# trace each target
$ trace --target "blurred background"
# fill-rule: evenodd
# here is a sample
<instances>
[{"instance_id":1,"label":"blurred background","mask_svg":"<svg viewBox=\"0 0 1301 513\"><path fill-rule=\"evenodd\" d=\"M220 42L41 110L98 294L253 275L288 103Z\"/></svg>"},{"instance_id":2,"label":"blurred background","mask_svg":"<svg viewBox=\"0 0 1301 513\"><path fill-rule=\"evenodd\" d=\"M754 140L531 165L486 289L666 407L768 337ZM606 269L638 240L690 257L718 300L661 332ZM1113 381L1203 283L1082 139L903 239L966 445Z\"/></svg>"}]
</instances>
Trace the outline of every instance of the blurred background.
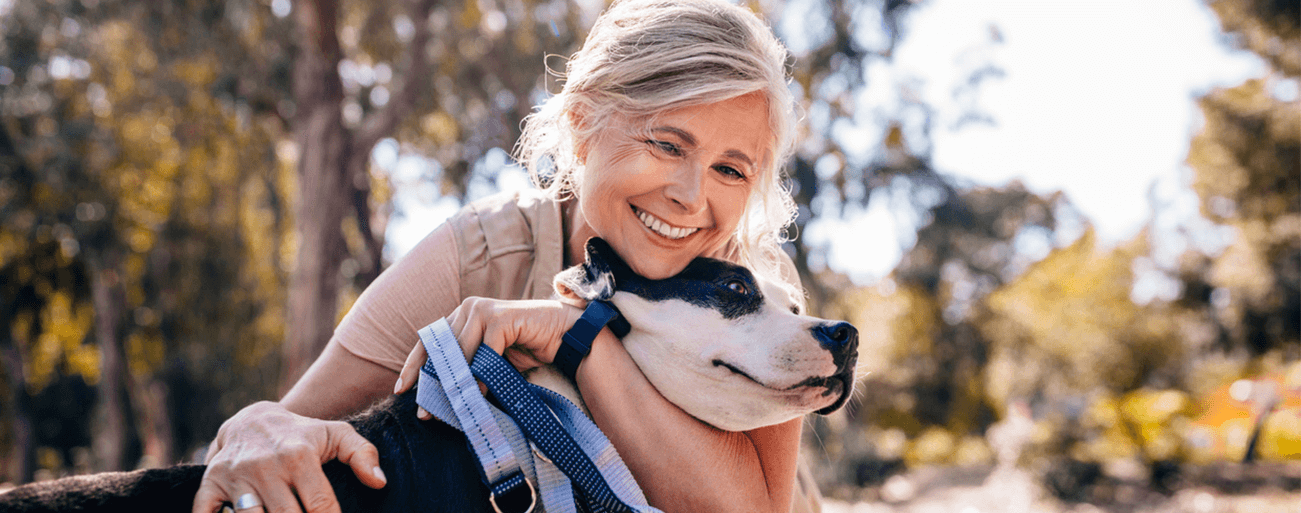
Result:
<instances>
[{"instance_id":1,"label":"blurred background","mask_svg":"<svg viewBox=\"0 0 1301 513\"><path fill-rule=\"evenodd\" d=\"M1293 0L1012 1L918 0L756 0L745 4L766 17L794 54L791 85L806 110L799 151L785 169L801 211L789 245L816 315L851 320L862 332L861 377L855 398L842 412L807 420L805 453L832 511L1297 511L1301 486L1301 6ZM78 473L164 465L191 459L240 406L280 396L323 347L333 326L369 282L463 203L497 191L530 186L508 157L522 118L559 83L546 69L561 70L605 2L598 0L209 1L0 0L0 482L6 486Z\"/></svg>"}]
</instances>

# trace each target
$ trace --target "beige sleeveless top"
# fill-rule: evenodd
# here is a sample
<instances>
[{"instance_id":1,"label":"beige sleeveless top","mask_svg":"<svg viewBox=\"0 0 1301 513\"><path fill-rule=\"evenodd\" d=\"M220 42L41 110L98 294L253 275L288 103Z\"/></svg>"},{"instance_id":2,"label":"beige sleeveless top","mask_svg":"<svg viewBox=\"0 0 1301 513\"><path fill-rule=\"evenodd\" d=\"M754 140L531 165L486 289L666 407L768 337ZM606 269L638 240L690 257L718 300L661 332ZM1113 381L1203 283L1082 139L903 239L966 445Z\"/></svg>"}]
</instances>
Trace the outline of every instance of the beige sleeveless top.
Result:
<instances>
[{"instance_id":1,"label":"beige sleeveless top","mask_svg":"<svg viewBox=\"0 0 1301 513\"><path fill-rule=\"evenodd\" d=\"M528 190L498 194L470 203L432 232L409 253L388 269L364 291L336 329L333 340L355 355L399 373L417 339L417 330L449 314L467 297L475 296L502 299L547 299L553 294L552 279L564 266L564 245L560 203L538 190ZM820 494L805 462L801 460L792 512L820 511ZM431 272L430 269L450 269L454 272ZM448 244L454 245L456 251L445 251ZM786 262L793 272L793 263Z\"/></svg>"},{"instance_id":2,"label":"beige sleeveless top","mask_svg":"<svg viewBox=\"0 0 1301 513\"><path fill-rule=\"evenodd\" d=\"M354 355L398 372L417 339L417 330L451 313L465 297L475 296L502 299L544 299L552 296L552 278L562 269L564 258L563 232L560 204L536 189L498 194L470 203L432 232L405 256L387 270L364 291L336 329L334 340ZM454 246L454 251L447 251L448 244ZM451 270L439 273L433 269Z\"/></svg>"}]
</instances>

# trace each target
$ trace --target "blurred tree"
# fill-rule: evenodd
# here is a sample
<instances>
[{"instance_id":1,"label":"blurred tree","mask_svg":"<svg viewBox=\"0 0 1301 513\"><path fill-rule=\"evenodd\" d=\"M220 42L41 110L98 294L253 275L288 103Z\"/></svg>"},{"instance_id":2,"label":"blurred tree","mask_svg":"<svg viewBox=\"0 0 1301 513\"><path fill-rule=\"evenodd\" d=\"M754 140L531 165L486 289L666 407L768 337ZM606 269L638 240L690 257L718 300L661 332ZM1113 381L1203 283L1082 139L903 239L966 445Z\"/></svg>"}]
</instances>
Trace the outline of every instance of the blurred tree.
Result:
<instances>
[{"instance_id":1,"label":"blurred tree","mask_svg":"<svg viewBox=\"0 0 1301 513\"><path fill-rule=\"evenodd\" d=\"M79 372L97 389L96 469L123 468L170 461L205 442L224 418L251 401L274 396L286 332L287 285L292 270L314 271L320 283L290 288L316 290L313 307L329 327L382 265L379 255L389 195L385 179L368 169L371 149L381 137L394 137L404 153L432 156L447 194L464 197L471 171L492 147L509 147L528 108L545 91L543 49L570 49L594 14L566 3L366 4L194 0L160 5L110 1L7 3L0 12L0 101L4 133L14 143L0 148L0 267L15 278L5 297L5 315L25 328L6 332L7 383L26 383L28 390L4 386L9 398L29 397L60 373ZM20 452L21 480L31 475L32 443L11 443L32 423L25 401L4 401L2 440ZM331 254L305 265L296 259L321 256L311 245L331 244ZM84 277L77 288L57 276L65 267ZM305 203L330 211L294 212Z\"/></svg>"},{"instance_id":2,"label":"blurred tree","mask_svg":"<svg viewBox=\"0 0 1301 513\"><path fill-rule=\"evenodd\" d=\"M531 1L469 2L435 5L432 0L411 0L398 6L315 0L295 3L301 50L295 61L293 125L297 140L300 192L296 232L300 238L289 297L289 330L284 349L283 390L297 380L328 342L340 309L340 270L360 290L382 270L383 232L388 210L386 192L374 198L367 168L373 147L384 137L395 137L405 152L433 157L442 169L442 191L463 199L470 182L470 173L493 146L510 148L533 101L546 93L544 50L572 49L590 21L589 13L571 2L535 3ZM495 171L477 166L488 182L495 181ZM350 210L355 214L351 222L341 223Z\"/></svg>"},{"instance_id":3,"label":"blurred tree","mask_svg":"<svg viewBox=\"0 0 1301 513\"><path fill-rule=\"evenodd\" d=\"M776 20L775 28L790 48L794 62L792 74L807 111L801 144L787 169L791 189L800 213L791 229L793 258L809 297L811 312L820 312L824 304L849 285L841 279L827 279L816 274L819 265L810 263L824 260L826 247L811 247L799 234L804 233L807 223L816 216L842 215L845 204L866 205L874 189L887 184L894 171L915 171L914 175L934 176L923 158L919 160L900 146L888 149L897 154L901 150L910 157L902 162L891 161L889 172L878 174L884 167L858 158L871 145L865 141L835 136L837 129L854 122L873 123L872 113L856 108L857 95L868 87L870 77L866 71L873 62L889 60L903 35L902 27L915 2L891 0L818 1L812 4L779 4L768 12L769 19ZM886 116L892 120L927 112L928 106L916 102ZM784 11L799 8L799 13Z\"/></svg>"},{"instance_id":4,"label":"blurred tree","mask_svg":"<svg viewBox=\"0 0 1301 513\"><path fill-rule=\"evenodd\" d=\"M282 390L287 390L303 373L328 342L336 321L342 264L350 255L341 226L347 212L353 211L361 244L358 273L367 284L381 269L382 226L373 230L370 203L370 178L366 170L372 147L401 121L422 92L429 61L422 54L431 36L427 23L413 23L400 82L381 108L361 120L357 131L344 126L344 92L339 70L343 54L339 39L340 3L336 0L305 0L295 3L299 54L295 57L293 83L294 115L293 124L298 153L299 194L295 222L298 244L294 269L290 280L287 335L283 349ZM410 1L408 20L427 20L434 2L430 0ZM382 7L373 15L385 17Z\"/></svg>"},{"instance_id":5,"label":"blurred tree","mask_svg":"<svg viewBox=\"0 0 1301 513\"><path fill-rule=\"evenodd\" d=\"M1276 70L1286 76L1295 78L1301 75L1301 5L1284 0L1209 0L1209 4L1220 20L1223 30L1237 39L1237 43L1265 59Z\"/></svg>"},{"instance_id":6,"label":"blurred tree","mask_svg":"<svg viewBox=\"0 0 1301 513\"><path fill-rule=\"evenodd\" d=\"M835 71L890 57L888 52L864 52L861 61L844 62L839 54L815 68L824 80L798 79L810 101L809 123L813 127L791 169L802 208L801 227L810 213L826 217L847 206L885 199L898 217L916 219L917 237L890 278L872 288L856 289L831 272L806 276L822 315L844 316L864 328L862 360L867 393L848 411L868 427L859 435L815 421L814 431L822 441L841 439L849 466L864 452L879 457L963 461L962 435L978 435L1014 402L1027 401L1052 434L1040 448L1078 459L1138 458L1151 463L1183 455L1178 424L1190 414L1190 399L1247 374L1274 370L1301 357L1301 306L1296 289L1301 285L1301 144L1301 111L1296 92L1301 50L1301 8L1294 2L1223 0L1211 4L1232 35L1275 65L1276 76L1211 93L1200 101L1207 123L1191 144L1188 160L1205 217L1234 228L1236 236L1226 250L1206 255L1192 239L1207 237L1204 227L1181 227L1190 249L1174 268L1153 270L1156 241L1152 226L1115 249L1097 248L1091 228L1061 194L1037 196L1015 182L999 188L974 188L957 183L931 168L929 130L941 114L916 100L905 83L893 111L874 113L882 138L866 152L862 141L834 134L865 133L862 106L855 106L854 87L865 83L864 67L838 78ZM1175 300L1134 301L1136 279L1152 273L1168 272L1180 290ZM795 244L800 265L816 268L820 250ZM861 31L823 30L830 41L855 42ZM867 20L881 22L891 36L899 25L871 8ZM996 67L976 66L970 84L999 73ZM864 7L828 7L853 19ZM957 116L959 122L984 119L978 111ZM841 470L841 479L855 475L851 468Z\"/></svg>"},{"instance_id":7,"label":"blurred tree","mask_svg":"<svg viewBox=\"0 0 1301 513\"><path fill-rule=\"evenodd\" d=\"M9 421L5 433L13 450L8 456L8 471L21 481L30 481L36 472L37 419L35 413L36 406L29 382L45 384L58 372L66 351L84 364L86 356L91 356L90 365L79 370L93 370L94 357L82 349L81 340L88 330L87 285L84 266L67 256L50 227L38 228L31 241L21 240L12 233L13 225L32 223L34 216L29 211L14 211L23 217L7 224L0 234L5 259L0 260L0 325L6 328L0 335L0 359L5 376L3 418ZM0 170L4 171L0 190L10 197L5 207L26 202L25 194L18 186L36 177L19 157L5 129L0 126Z\"/></svg>"},{"instance_id":8,"label":"blurred tree","mask_svg":"<svg viewBox=\"0 0 1301 513\"><path fill-rule=\"evenodd\" d=\"M841 295L826 313L844 316L859 326L879 326L876 336L866 336L862 370L869 373L863 385L877 392L863 397L854 416L869 424L902 429L908 436L917 436L928 426L941 426L958 436L981 435L1006 404L989 402L990 386L985 376L991 357L991 337L983 328L995 314L989 307L990 296L1006 288L1037 260L1047 255L1055 247L1071 243L1079 217L1061 193L1042 198L1015 182L1003 188L978 187L959 190L943 185L917 185L902 176L892 188L918 189L909 194L939 202L924 210L926 224L917 233L917 241L884 284L860 293Z\"/></svg>"},{"instance_id":9,"label":"blurred tree","mask_svg":"<svg viewBox=\"0 0 1301 513\"><path fill-rule=\"evenodd\" d=\"M1275 99L1268 87L1272 80L1253 80L1235 88L1215 90L1198 101L1207 120L1203 129L1192 141L1188 161L1194 172L1193 186L1201 201L1202 214L1212 220L1233 227L1236 237L1224 252L1208 261L1190 259L1189 264L1200 266L1201 277L1210 288L1190 286L1187 301L1211 307L1225 334L1220 344L1225 351L1243 347L1254 355L1290 346L1291 358L1301 357L1298 345L1301 329L1301 206L1301 101ZM1296 74L1288 77L1295 84Z\"/></svg>"},{"instance_id":10,"label":"blurred tree","mask_svg":"<svg viewBox=\"0 0 1301 513\"><path fill-rule=\"evenodd\" d=\"M282 337L283 272L279 270L279 243L287 229L274 143L278 117L256 87L240 88L242 79L274 89L283 46L257 40L257 53L238 43L217 52L211 40L243 41L247 35L226 20L242 21L239 4L184 3L163 5L59 2L11 4L3 18L4 34L0 78L5 133L14 135L0 176L1 266L18 270L12 287L30 287L32 294L5 297L47 321L13 337L25 346L25 375L7 372L8 379L39 392L55 374L78 373L97 387L97 418L57 419L94 425L95 469L131 468L143 453L151 464L174 461L179 450L204 442L223 415L210 408L169 408L181 398L241 383L225 410L265 395L276 368L258 341ZM77 269L82 278L73 282L57 278L61 268ZM195 386L173 390L170 385L185 374ZM18 451L32 451L34 445L18 444Z\"/></svg>"}]
</instances>

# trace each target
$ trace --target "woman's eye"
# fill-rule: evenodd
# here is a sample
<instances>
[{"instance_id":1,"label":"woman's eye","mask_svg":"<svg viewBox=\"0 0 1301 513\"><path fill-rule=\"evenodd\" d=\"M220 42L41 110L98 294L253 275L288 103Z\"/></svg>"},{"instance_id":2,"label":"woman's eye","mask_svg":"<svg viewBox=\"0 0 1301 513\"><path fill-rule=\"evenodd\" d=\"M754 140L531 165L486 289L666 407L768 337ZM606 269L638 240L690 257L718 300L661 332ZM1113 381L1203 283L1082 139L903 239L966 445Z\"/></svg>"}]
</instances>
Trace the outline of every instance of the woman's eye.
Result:
<instances>
[{"instance_id":1,"label":"woman's eye","mask_svg":"<svg viewBox=\"0 0 1301 513\"><path fill-rule=\"evenodd\" d=\"M741 294L749 294L750 290L745 284L738 280L731 280L725 283L725 285L728 289Z\"/></svg>"},{"instance_id":2,"label":"woman's eye","mask_svg":"<svg viewBox=\"0 0 1301 513\"><path fill-rule=\"evenodd\" d=\"M744 173L733 167L725 165L715 166L716 170L729 178L737 180L744 180L747 178Z\"/></svg>"},{"instance_id":3,"label":"woman's eye","mask_svg":"<svg viewBox=\"0 0 1301 513\"><path fill-rule=\"evenodd\" d=\"M647 140L646 142L657 149L666 153L672 156L681 156L683 153L680 147L673 143L672 142L656 140Z\"/></svg>"}]
</instances>

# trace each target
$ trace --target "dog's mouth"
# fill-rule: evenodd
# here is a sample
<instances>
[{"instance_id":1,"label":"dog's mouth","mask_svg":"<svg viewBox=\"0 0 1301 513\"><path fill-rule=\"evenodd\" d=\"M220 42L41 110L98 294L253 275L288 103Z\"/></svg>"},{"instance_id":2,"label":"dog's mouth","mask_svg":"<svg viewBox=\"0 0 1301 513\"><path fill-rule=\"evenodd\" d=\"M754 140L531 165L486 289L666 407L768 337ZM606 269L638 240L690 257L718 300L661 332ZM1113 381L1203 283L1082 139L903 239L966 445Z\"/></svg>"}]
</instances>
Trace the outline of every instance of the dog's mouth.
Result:
<instances>
[{"instance_id":1,"label":"dog's mouth","mask_svg":"<svg viewBox=\"0 0 1301 513\"><path fill-rule=\"evenodd\" d=\"M711 362L715 367L722 367L755 383L766 388L772 388L735 366L721 360L716 359Z\"/></svg>"},{"instance_id":2,"label":"dog's mouth","mask_svg":"<svg viewBox=\"0 0 1301 513\"><path fill-rule=\"evenodd\" d=\"M791 392L806 388L822 388L821 397L837 396L835 401L830 405L816 411L816 413L825 415L838 409L845 404L850 395L850 388L852 381L852 371L853 365L848 366L848 370L841 371L836 374L830 376L812 377L785 388L776 388L762 382L738 367L716 358L711 363L716 367L722 367L762 387L779 392Z\"/></svg>"}]
</instances>

